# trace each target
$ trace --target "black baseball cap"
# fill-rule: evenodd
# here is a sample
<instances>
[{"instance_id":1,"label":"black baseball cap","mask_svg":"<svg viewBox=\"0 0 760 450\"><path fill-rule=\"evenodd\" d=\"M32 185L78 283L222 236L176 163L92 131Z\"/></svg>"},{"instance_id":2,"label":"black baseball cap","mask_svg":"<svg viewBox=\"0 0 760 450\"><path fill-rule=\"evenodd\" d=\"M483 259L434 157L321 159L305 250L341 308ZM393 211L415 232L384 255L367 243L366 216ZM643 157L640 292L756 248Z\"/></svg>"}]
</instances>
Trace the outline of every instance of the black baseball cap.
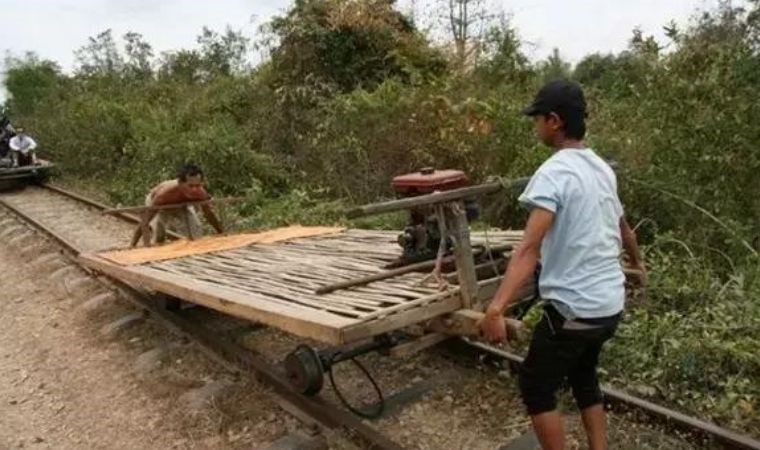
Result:
<instances>
[{"instance_id":1,"label":"black baseball cap","mask_svg":"<svg viewBox=\"0 0 760 450\"><path fill-rule=\"evenodd\" d=\"M577 83L562 79L558 79L550 82L543 86L537 94L532 104L523 110L523 114L529 116L533 116L541 114L557 113L560 117L564 118L573 113L581 112L585 118L586 114L586 103L582 88Z\"/></svg>"}]
</instances>

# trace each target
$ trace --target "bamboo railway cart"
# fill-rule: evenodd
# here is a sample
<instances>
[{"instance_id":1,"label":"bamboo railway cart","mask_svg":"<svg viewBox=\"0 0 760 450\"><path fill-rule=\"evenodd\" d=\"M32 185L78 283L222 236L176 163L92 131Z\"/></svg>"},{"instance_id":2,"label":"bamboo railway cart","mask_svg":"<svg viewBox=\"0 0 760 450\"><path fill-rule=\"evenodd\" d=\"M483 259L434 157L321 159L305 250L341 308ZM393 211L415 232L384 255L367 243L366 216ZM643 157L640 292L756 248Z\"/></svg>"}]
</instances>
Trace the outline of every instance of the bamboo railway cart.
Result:
<instances>
[{"instance_id":1,"label":"bamboo railway cart","mask_svg":"<svg viewBox=\"0 0 760 450\"><path fill-rule=\"evenodd\" d=\"M352 217L407 209L425 220L419 223L410 222L410 233L423 240L416 248L432 245L427 240L435 233L438 250L435 258L398 265L400 245L409 244L397 232L334 228L293 226L259 233L175 241L164 246L112 251L79 256L84 265L126 282L232 315L278 328L289 333L341 348L318 351L309 346L299 346L284 362L296 389L309 394L318 392L322 386L322 374L334 364L363 353L384 348L397 355L407 354L440 342L450 335L472 335L486 303L492 297L501 280L510 250L521 240L522 231L497 231L470 233L467 215L472 208L464 202L478 195L504 189L503 182L460 188L455 183L450 190L438 192L416 192L414 196L352 210ZM430 185L438 187L437 172L422 173L432 178ZM529 297L534 290L532 283L526 285L524 295Z\"/></svg>"},{"instance_id":2,"label":"bamboo railway cart","mask_svg":"<svg viewBox=\"0 0 760 450\"><path fill-rule=\"evenodd\" d=\"M82 255L81 259L87 266L122 280L127 281L229 314L280 328L284 331L330 344L348 344L462 308L462 289L454 282L442 291L437 285L422 283L428 272L408 272L388 277L383 267L399 256L395 232L295 226L256 234L204 238L193 241L178 241L164 246ZM490 243L506 250L520 239L520 232L494 232L489 234ZM378 275L378 281L321 294L316 292L338 281L350 281ZM491 271L488 278L478 284L487 289L498 282L498 274ZM485 242L481 233L476 242Z\"/></svg>"},{"instance_id":3,"label":"bamboo railway cart","mask_svg":"<svg viewBox=\"0 0 760 450\"><path fill-rule=\"evenodd\" d=\"M33 165L23 166L11 168L12 167L0 167L0 191L7 190L31 184L37 184L45 180L55 165L46 160L38 159L37 164Z\"/></svg>"}]
</instances>

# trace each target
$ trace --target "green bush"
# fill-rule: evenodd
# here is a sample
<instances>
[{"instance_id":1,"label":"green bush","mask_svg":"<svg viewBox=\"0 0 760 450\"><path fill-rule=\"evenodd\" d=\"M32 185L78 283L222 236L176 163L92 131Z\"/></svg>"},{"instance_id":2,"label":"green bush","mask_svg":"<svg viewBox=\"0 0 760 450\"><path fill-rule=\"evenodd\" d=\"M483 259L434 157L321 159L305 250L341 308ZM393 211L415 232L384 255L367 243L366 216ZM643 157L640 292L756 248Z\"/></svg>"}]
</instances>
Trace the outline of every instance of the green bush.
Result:
<instances>
[{"instance_id":1,"label":"green bush","mask_svg":"<svg viewBox=\"0 0 760 450\"><path fill-rule=\"evenodd\" d=\"M697 259L684 256L683 251L665 251L648 255L652 284L647 290L647 302L631 309L604 354L603 366L614 384L618 384L681 409L747 430L757 430L760 425L757 412L760 407L760 360L757 356L760 340L756 331L760 325L760 272L757 268L737 271L726 280Z\"/></svg>"}]
</instances>

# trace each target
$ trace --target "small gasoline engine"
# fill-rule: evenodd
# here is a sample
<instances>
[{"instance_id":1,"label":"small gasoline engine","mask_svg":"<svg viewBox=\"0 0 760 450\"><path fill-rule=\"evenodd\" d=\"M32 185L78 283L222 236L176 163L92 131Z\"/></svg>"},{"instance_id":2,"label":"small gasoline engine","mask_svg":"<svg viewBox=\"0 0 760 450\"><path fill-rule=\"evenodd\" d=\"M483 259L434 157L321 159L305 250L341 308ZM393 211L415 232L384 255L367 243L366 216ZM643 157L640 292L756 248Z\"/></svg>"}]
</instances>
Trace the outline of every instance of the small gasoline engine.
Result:
<instances>
[{"instance_id":1,"label":"small gasoline engine","mask_svg":"<svg viewBox=\"0 0 760 450\"><path fill-rule=\"evenodd\" d=\"M410 339L402 329L377 335L372 339L350 347L318 350L303 344L287 355L284 362L285 370L294 389L305 395L314 395L322 389L326 372L338 398L349 410L363 417L372 418L378 417L383 411L384 401L379 387L367 370L355 357L374 351L383 352ZM441 208L451 206L440 204L429 204L409 209L408 224L398 238L398 242L403 249L402 256L388 266L395 267L404 266L415 262L436 259L442 240L439 220L444 220ZM457 170L435 170L431 168L425 168L418 172L401 175L392 179L392 187L399 198L406 198L463 188L468 185L468 180L464 172ZM378 395L377 406L370 410L354 407L348 403L335 383L332 367L344 361L352 361L369 380ZM464 204L468 221L475 220L480 212L476 201L465 199ZM452 250L453 242L446 236L443 249L448 253Z\"/></svg>"},{"instance_id":2,"label":"small gasoline engine","mask_svg":"<svg viewBox=\"0 0 760 450\"><path fill-rule=\"evenodd\" d=\"M389 266L395 267L426 260L433 259L437 256L441 240L439 222L434 205L425 205L410 210L408 223L398 238L398 243L403 249L402 256ZM436 170L432 168L424 168L418 172L393 177L392 186L398 197L405 198L428 194L438 191L446 191L461 188L468 185L468 179L462 170ZM476 219L479 213L477 202L473 200L465 200L465 206L467 217L469 221ZM445 251L450 252L452 245L451 241L447 238Z\"/></svg>"}]
</instances>

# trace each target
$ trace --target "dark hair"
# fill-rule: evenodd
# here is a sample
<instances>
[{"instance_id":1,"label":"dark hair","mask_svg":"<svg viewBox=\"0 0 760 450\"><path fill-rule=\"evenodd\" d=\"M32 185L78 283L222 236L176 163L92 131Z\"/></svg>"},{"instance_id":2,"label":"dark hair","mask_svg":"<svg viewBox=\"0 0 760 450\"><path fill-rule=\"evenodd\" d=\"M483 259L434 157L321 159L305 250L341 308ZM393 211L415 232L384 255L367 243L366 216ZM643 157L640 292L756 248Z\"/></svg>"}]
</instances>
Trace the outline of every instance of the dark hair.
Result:
<instances>
[{"instance_id":1,"label":"dark hair","mask_svg":"<svg viewBox=\"0 0 760 450\"><path fill-rule=\"evenodd\" d=\"M565 110L554 111L560 118L564 124L563 130L566 136L570 138L581 140L585 137L586 131L586 126L585 122L586 114L583 110L572 108L563 109Z\"/></svg>"},{"instance_id":2,"label":"dark hair","mask_svg":"<svg viewBox=\"0 0 760 450\"><path fill-rule=\"evenodd\" d=\"M586 102L582 87L577 83L564 79L555 79L545 84L538 92L532 104L522 111L525 115L532 116L540 114L547 118L551 113L555 113L564 123L564 132L567 137L581 139L585 136L586 130L585 122L586 114Z\"/></svg>"},{"instance_id":3,"label":"dark hair","mask_svg":"<svg viewBox=\"0 0 760 450\"><path fill-rule=\"evenodd\" d=\"M186 182L188 177L200 175L201 178L205 178L202 169L198 166L189 162L188 164L185 164L179 169L177 177L180 182Z\"/></svg>"}]
</instances>

